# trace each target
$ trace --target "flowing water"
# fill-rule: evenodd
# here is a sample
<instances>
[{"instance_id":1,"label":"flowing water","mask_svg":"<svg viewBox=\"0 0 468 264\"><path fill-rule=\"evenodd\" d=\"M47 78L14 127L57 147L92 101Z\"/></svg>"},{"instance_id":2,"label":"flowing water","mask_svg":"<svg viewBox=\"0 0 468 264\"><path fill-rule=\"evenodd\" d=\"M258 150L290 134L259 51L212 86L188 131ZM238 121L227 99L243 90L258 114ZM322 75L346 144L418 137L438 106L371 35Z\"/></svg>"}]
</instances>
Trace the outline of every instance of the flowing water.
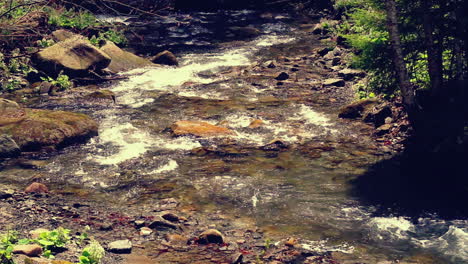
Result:
<instances>
[{"instance_id":1,"label":"flowing water","mask_svg":"<svg viewBox=\"0 0 468 264\"><path fill-rule=\"evenodd\" d=\"M363 205L359 200L349 195L351 180L365 172L366 168L382 159L380 151L375 148L372 140L351 123L337 119L337 108L311 94L312 100L290 100L281 97L282 93L277 87L256 84L240 77L244 68L268 57L270 46L297 46L301 37L285 24L264 24L264 29L273 28L270 33L249 41L232 43L219 48L182 53L179 67L160 67L139 69L126 73L130 78L108 88L116 93L116 104L89 112L100 122L99 135L83 146L66 148L58 155L49 159L47 165L40 170L43 178L65 188L93 189L104 201L146 203L165 196L175 196L184 201L197 204L204 211L220 210L235 218L240 216L248 218L275 235L297 235L309 240L303 246L319 252L338 251L351 253L365 248L368 255L385 255L387 259L402 258L419 254L435 255L438 260L433 263L468 263L468 223L464 220L445 221L433 216L411 219L404 216L374 216L375 208ZM178 120L194 120L223 125L235 131L235 135L215 138L173 137L165 129ZM248 127L254 119L263 120L263 126L254 129ZM19 179L20 171L7 171ZM156 194L153 189L166 190Z\"/></svg>"}]
</instances>

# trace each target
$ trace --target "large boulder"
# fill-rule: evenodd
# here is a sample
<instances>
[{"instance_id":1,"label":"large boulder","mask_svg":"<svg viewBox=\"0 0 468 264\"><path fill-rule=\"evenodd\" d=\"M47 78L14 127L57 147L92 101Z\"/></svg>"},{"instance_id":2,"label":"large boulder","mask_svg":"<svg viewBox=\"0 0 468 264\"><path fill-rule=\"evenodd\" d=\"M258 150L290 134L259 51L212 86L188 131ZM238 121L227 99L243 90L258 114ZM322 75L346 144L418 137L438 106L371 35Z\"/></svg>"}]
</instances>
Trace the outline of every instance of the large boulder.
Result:
<instances>
[{"instance_id":1,"label":"large boulder","mask_svg":"<svg viewBox=\"0 0 468 264\"><path fill-rule=\"evenodd\" d=\"M171 126L171 129L174 136L180 136L191 135L201 137L222 136L232 135L236 133L227 128L213 125L209 123L200 121L178 121Z\"/></svg>"},{"instance_id":2,"label":"large boulder","mask_svg":"<svg viewBox=\"0 0 468 264\"><path fill-rule=\"evenodd\" d=\"M14 140L21 150L37 150L47 146L60 147L81 140L86 139L97 134L98 124L88 116L83 114L61 111L57 111L30 109L17 109L24 112L23 116L16 122L12 122L12 118L9 116L4 117L0 115L0 134L6 134Z\"/></svg>"},{"instance_id":3,"label":"large boulder","mask_svg":"<svg viewBox=\"0 0 468 264\"><path fill-rule=\"evenodd\" d=\"M55 76L62 71L69 76L85 76L91 71L101 70L109 66L111 59L107 54L90 44L88 40L80 36L72 36L49 47L35 54L32 59L36 67L52 76Z\"/></svg>"},{"instance_id":4,"label":"large boulder","mask_svg":"<svg viewBox=\"0 0 468 264\"><path fill-rule=\"evenodd\" d=\"M124 71L128 71L133 69L140 68L148 66L155 66L152 62L148 60L126 51L122 50L116 45L112 42L106 41L105 45L104 45L99 49L104 53L111 58L111 62L108 66L108 68L111 72L116 73Z\"/></svg>"}]
</instances>

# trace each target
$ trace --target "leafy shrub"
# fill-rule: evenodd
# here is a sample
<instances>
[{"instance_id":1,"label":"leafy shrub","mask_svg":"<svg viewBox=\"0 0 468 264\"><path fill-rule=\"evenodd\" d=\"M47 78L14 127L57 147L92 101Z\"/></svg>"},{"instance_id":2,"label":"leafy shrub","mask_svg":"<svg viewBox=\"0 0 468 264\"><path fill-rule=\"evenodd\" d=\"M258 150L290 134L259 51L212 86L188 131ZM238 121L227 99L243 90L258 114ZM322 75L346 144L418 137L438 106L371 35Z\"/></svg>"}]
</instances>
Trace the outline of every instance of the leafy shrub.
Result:
<instances>
[{"instance_id":1,"label":"leafy shrub","mask_svg":"<svg viewBox=\"0 0 468 264\"><path fill-rule=\"evenodd\" d=\"M81 10L77 11L73 9L61 9L45 8L45 11L49 14L49 18L48 23L56 26L68 28L76 28L81 30L98 25L98 21L94 15L87 11L83 11Z\"/></svg>"},{"instance_id":2,"label":"leafy shrub","mask_svg":"<svg viewBox=\"0 0 468 264\"><path fill-rule=\"evenodd\" d=\"M72 85L73 85L68 76L61 73L60 73L56 79L54 79L50 77L41 77L41 80L49 82L53 85L58 87L61 90L66 90L72 87Z\"/></svg>"},{"instance_id":3,"label":"leafy shrub","mask_svg":"<svg viewBox=\"0 0 468 264\"><path fill-rule=\"evenodd\" d=\"M79 258L79 264L98 264L104 256L105 255L105 251L98 241L92 240L88 246L84 248L82 254Z\"/></svg>"},{"instance_id":4,"label":"leafy shrub","mask_svg":"<svg viewBox=\"0 0 468 264\"><path fill-rule=\"evenodd\" d=\"M88 40L95 46L99 46L100 41L103 40L108 40L118 45L124 45L128 42L125 36L121 31L117 30L112 30L112 29L105 32L101 32L98 37L94 36L93 36Z\"/></svg>"}]
</instances>

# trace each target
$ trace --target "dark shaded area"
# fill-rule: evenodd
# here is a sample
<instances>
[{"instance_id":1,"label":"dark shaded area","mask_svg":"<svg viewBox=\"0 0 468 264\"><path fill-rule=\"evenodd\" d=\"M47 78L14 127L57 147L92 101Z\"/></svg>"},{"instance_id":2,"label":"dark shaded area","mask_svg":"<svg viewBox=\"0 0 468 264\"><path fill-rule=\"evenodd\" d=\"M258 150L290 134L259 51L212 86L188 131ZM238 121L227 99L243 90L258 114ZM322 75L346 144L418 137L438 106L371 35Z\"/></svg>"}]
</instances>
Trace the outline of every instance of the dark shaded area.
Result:
<instances>
[{"instance_id":1,"label":"dark shaded area","mask_svg":"<svg viewBox=\"0 0 468 264\"><path fill-rule=\"evenodd\" d=\"M314 1L298 0L283 1L273 0L206 0L202 1L182 0L175 0L175 8L181 10L210 10L233 9L285 9L298 7L300 8L304 8L323 9L332 7L332 2L329 0L318 0Z\"/></svg>"}]
</instances>

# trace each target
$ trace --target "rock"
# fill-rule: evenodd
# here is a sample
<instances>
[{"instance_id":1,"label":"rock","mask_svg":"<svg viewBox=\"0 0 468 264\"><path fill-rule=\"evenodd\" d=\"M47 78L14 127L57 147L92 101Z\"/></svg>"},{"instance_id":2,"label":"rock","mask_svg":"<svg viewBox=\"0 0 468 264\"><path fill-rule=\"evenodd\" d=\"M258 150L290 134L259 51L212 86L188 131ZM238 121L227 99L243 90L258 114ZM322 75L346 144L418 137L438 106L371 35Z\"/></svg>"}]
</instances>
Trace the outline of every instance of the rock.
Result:
<instances>
[{"instance_id":1,"label":"rock","mask_svg":"<svg viewBox=\"0 0 468 264\"><path fill-rule=\"evenodd\" d=\"M315 25L311 30L312 33L315 34L326 34L326 30L324 30L324 29L320 23L316 24Z\"/></svg>"},{"instance_id":2,"label":"rock","mask_svg":"<svg viewBox=\"0 0 468 264\"><path fill-rule=\"evenodd\" d=\"M15 245L12 252L15 254L19 254L26 255L32 257L36 257L41 255L43 251L42 252L42 247L36 244L32 244L30 245Z\"/></svg>"},{"instance_id":3,"label":"rock","mask_svg":"<svg viewBox=\"0 0 468 264\"><path fill-rule=\"evenodd\" d=\"M140 230L140 235L144 236L148 236L152 234L153 232L153 230L147 227L142 227Z\"/></svg>"},{"instance_id":4,"label":"rock","mask_svg":"<svg viewBox=\"0 0 468 264\"><path fill-rule=\"evenodd\" d=\"M53 40L57 42L64 41L67 39L72 38L78 38L81 36L70 31L62 29L60 29L53 32L52 33Z\"/></svg>"},{"instance_id":5,"label":"rock","mask_svg":"<svg viewBox=\"0 0 468 264\"><path fill-rule=\"evenodd\" d=\"M67 75L72 77L79 76L86 76L89 72L91 70L95 71L104 69L111 63L111 59L109 56L92 45L81 36L76 36L57 43L33 55L31 59L37 68L52 76L57 76L62 71Z\"/></svg>"},{"instance_id":6,"label":"rock","mask_svg":"<svg viewBox=\"0 0 468 264\"><path fill-rule=\"evenodd\" d=\"M358 118L362 117L364 112L365 112L374 106L380 103L378 99L372 98L370 99L366 99L355 102L352 103L340 109L339 117L342 118L352 118L350 119Z\"/></svg>"},{"instance_id":7,"label":"rock","mask_svg":"<svg viewBox=\"0 0 468 264\"><path fill-rule=\"evenodd\" d=\"M11 115L8 117L0 116L0 132L10 136L17 144L21 150L37 150L47 146L60 147L86 139L97 134L98 127L96 122L89 117L83 114L74 113L62 111L57 111L33 109L23 109L16 111L20 113L24 111L21 122L13 122Z\"/></svg>"},{"instance_id":8,"label":"rock","mask_svg":"<svg viewBox=\"0 0 468 264\"><path fill-rule=\"evenodd\" d=\"M198 121L178 121L171 126L172 133L174 136L178 136L191 135L200 137L219 136L224 136L236 134L231 130L226 128L213 125L206 122Z\"/></svg>"},{"instance_id":9,"label":"rock","mask_svg":"<svg viewBox=\"0 0 468 264\"><path fill-rule=\"evenodd\" d=\"M166 234L165 237L167 241L172 243L175 244L186 244L188 240L188 238L184 236L177 234Z\"/></svg>"},{"instance_id":10,"label":"rock","mask_svg":"<svg viewBox=\"0 0 468 264\"><path fill-rule=\"evenodd\" d=\"M263 33L261 31L253 27L248 27L250 26L244 27L239 27L233 26L235 27L229 27L228 32L237 38L254 38L259 36Z\"/></svg>"},{"instance_id":11,"label":"rock","mask_svg":"<svg viewBox=\"0 0 468 264\"><path fill-rule=\"evenodd\" d=\"M393 118L389 117L386 117L384 121L386 123L384 124L389 124L393 122Z\"/></svg>"},{"instance_id":12,"label":"rock","mask_svg":"<svg viewBox=\"0 0 468 264\"><path fill-rule=\"evenodd\" d=\"M392 116L392 111L391 106L387 104L382 104L384 105L375 105L377 106L371 108L363 114L363 121L365 122L372 123L377 127L381 126L381 125L385 124L385 119Z\"/></svg>"},{"instance_id":13,"label":"rock","mask_svg":"<svg viewBox=\"0 0 468 264\"><path fill-rule=\"evenodd\" d=\"M174 224L166 220L160 216L157 216L149 225L150 228L160 230L166 230L173 229L173 230L177 229L177 225Z\"/></svg>"},{"instance_id":14,"label":"rock","mask_svg":"<svg viewBox=\"0 0 468 264\"><path fill-rule=\"evenodd\" d=\"M344 69L340 71L339 71L338 75L346 81L348 81L353 79L356 77L364 77L365 75L366 74L362 71L354 69L352 69L346 68L348 69Z\"/></svg>"},{"instance_id":15,"label":"rock","mask_svg":"<svg viewBox=\"0 0 468 264\"><path fill-rule=\"evenodd\" d=\"M178 222L180 218L179 217L179 216L173 213L166 213L162 215L162 218L171 222Z\"/></svg>"},{"instance_id":16,"label":"rock","mask_svg":"<svg viewBox=\"0 0 468 264\"><path fill-rule=\"evenodd\" d=\"M297 245L298 243L296 239L294 238L289 238L285 243L285 245L289 247L293 247Z\"/></svg>"},{"instance_id":17,"label":"rock","mask_svg":"<svg viewBox=\"0 0 468 264\"><path fill-rule=\"evenodd\" d=\"M47 193L49 192L48 187L43 184L35 182L35 183L30 184L25 190L26 193Z\"/></svg>"},{"instance_id":18,"label":"rock","mask_svg":"<svg viewBox=\"0 0 468 264\"><path fill-rule=\"evenodd\" d=\"M38 229L33 230L29 232L29 234L32 239L36 239L39 238L40 234L47 232L49 232L49 230L47 229L42 228L38 228Z\"/></svg>"},{"instance_id":19,"label":"rock","mask_svg":"<svg viewBox=\"0 0 468 264\"><path fill-rule=\"evenodd\" d=\"M248 127L254 129L254 128L258 128L262 126L264 123L263 121L258 119L254 119L249 125Z\"/></svg>"},{"instance_id":20,"label":"rock","mask_svg":"<svg viewBox=\"0 0 468 264\"><path fill-rule=\"evenodd\" d=\"M151 61L138 56L129 52L125 51L121 49L111 41L106 41L104 45L99 50L111 59L110 63L107 67L112 73L116 73L124 71L128 71L133 69L145 67L155 65Z\"/></svg>"},{"instance_id":21,"label":"rock","mask_svg":"<svg viewBox=\"0 0 468 264\"><path fill-rule=\"evenodd\" d=\"M153 63L165 65L174 66L178 66L179 64L177 59L175 55L171 52L167 50L166 50L162 52L161 52L154 56L151 60Z\"/></svg>"},{"instance_id":22,"label":"rock","mask_svg":"<svg viewBox=\"0 0 468 264\"><path fill-rule=\"evenodd\" d=\"M39 94L49 94L53 86L53 84L49 82L45 81L41 82L37 87L38 91L39 89Z\"/></svg>"},{"instance_id":23,"label":"rock","mask_svg":"<svg viewBox=\"0 0 468 264\"><path fill-rule=\"evenodd\" d=\"M131 253L132 249L132 242L129 240L117 240L119 241L115 241L108 244L108 251L113 253L122 254L127 254Z\"/></svg>"},{"instance_id":24,"label":"rock","mask_svg":"<svg viewBox=\"0 0 468 264\"><path fill-rule=\"evenodd\" d=\"M115 93L109 90L99 90L86 95L85 97L86 99L97 100L110 100L114 102L114 103L116 102L116 98Z\"/></svg>"},{"instance_id":25,"label":"rock","mask_svg":"<svg viewBox=\"0 0 468 264\"><path fill-rule=\"evenodd\" d=\"M283 81L289 79L289 74L288 74L285 72L281 72L275 79L279 81Z\"/></svg>"},{"instance_id":26,"label":"rock","mask_svg":"<svg viewBox=\"0 0 468 264\"><path fill-rule=\"evenodd\" d=\"M19 147L15 141L8 135L0 135L0 158L8 158L15 157L19 156L21 152Z\"/></svg>"},{"instance_id":27,"label":"rock","mask_svg":"<svg viewBox=\"0 0 468 264\"><path fill-rule=\"evenodd\" d=\"M276 67L276 62L273 60L269 60L271 61L267 61L262 64L263 67L268 68L276 68L277 66Z\"/></svg>"},{"instance_id":28,"label":"rock","mask_svg":"<svg viewBox=\"0 0 468 264\"><path fill-rule=\"evenodd\" d=\"M209 244L211 243L222 244L224 243L224 239L222 233L219 231L215 229L208 229L200 234L198 238L198 243L203 244Z\"/></svg>"},{"instance_id":29,"label":"rock","mask_svg":"<svg viewBox=\"0 0 468 264\"><path fill-rule=\"evenodd\" d=\"M377 128L376 133L379 136L381 136L388 133L392 129L393 125L394 124L385 124L381 125L381 126Z\"/></svg>"},{"instance_id":30,"label":"rock","mask_svg":"<svg viewBox=\"0 0 468 264\"><path fill-rule=\"evenodd\" d=\"M1 189L0 192L0 200L2 199L6 199L12 197L14 193L14 190L10 189Z\"/></svg>"},{"instance_id":31,"label":"rock","mask_svg":"<svg viewBox=\"0 0 468 264\"><path fill-rule=\"evenodd\" d=\"M106 222L102 223L99 227L99 230L105 231L109 231L113 230L113 223L104 223Z\"/></svg>"},{"instance_id":32,"label":"rock","mask_svg":"<svg viewBox=\"0 0 468 264\"><path fill-rule=\"evenodd\" d=\"M146 222L143 220L138 220L134 221L135 226L138 227L143 227L144 226Z\"/></svg>"},{"instance_id":33,"label":"rock","mask_svg":"<svg viewBox=\"0 0 468 264\"><path fill-rule=\"evenodd\" d=\"M324 81L323 80L323 85L326 86L334 86L341 87L345 86L345 81L342 79L328 79Z\"/></svg>"},{"instance_id":34,"label":"rock","mask_svg":"<svg viewBox=\"0 0 468 264\"><path fill-rule=\"evenodd\" d=\"M22 121L26 118L26 113L24 109L19 106L16 102L9 100L1 98L0 99L0 126L10 125L13 124L18 123Z\"/></svg>"},{"instance_id":35,"label":"rock","mask_svg":"<svg viewBox=\"0 0 468 264\"><path fill-rule=\"evenodd\" d=\"M332 49L328 47L324 47L326 48L319 49L315 52L318 52L316 53L323 57L324 56L328 54L331 50Z\"/></svg>"}]
</instances>

